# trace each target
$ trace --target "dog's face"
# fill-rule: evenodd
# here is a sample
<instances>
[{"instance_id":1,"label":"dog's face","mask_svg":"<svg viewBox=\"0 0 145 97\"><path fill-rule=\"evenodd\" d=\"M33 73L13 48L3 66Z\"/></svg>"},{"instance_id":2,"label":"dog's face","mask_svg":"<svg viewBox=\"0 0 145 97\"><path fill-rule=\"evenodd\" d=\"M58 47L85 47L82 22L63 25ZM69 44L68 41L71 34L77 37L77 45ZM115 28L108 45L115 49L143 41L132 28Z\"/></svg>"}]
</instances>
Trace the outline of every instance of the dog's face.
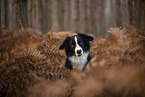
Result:
<instances>
[{"instance_id":1,"label":"dog's face","mask_svg":"<svg viewBox=\"0 0 145 97\"><path fill-rule=\"evenodd\" d=\"M75 35L71 37L67 37L63 42L61 46L58 48L61 50L65 49L66 51L66 55L69 56L77 56L77 57L82 55L84 53L88 51L89 51L90 47L90 43L88 42L93 40L93 37L91 36L89 36L85 34L80 34L80 33L77 35Z\"/></svg>"}]
</instances>

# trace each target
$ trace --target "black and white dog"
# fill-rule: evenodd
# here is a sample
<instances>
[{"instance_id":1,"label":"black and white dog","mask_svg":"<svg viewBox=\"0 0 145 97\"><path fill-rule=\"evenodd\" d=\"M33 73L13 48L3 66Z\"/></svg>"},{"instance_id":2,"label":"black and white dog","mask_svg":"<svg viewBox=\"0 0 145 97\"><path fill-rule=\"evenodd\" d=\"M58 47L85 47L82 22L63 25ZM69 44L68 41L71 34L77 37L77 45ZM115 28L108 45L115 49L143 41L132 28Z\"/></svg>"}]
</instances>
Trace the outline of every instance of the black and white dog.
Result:
<instances>
[{"instance_id":1,"label":"black and white dog","mask_svg":"<svg viewBox=\"0 0 145 97\"><path fill-rule=\"evenodd\" d=\"M90 44L89 41L92 41L94 38L91 36L89 36L85 34L78 33L78 35L75 35L71 37L67 37L63 42L61 46L58 48L61 50L65 49L66 55L67 56L65 66L66 67L70 69L74 69L73 68L78 70L81 71L83 70L86 65L91 59L89 52L90 48Z\"/></svg>"}]
</instances>

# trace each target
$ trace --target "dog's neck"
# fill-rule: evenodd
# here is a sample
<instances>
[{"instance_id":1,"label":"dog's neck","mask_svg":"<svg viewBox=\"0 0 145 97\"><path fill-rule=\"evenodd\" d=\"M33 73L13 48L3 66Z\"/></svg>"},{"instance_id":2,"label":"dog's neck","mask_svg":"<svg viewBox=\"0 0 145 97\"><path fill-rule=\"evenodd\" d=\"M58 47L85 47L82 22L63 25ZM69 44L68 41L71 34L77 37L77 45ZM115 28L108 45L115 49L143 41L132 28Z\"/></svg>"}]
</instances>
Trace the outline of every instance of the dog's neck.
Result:
<instances>
[{"instance_id":1,"label":"dog's neck","mask_svg":"<svg viewBox=\"0 0 145 97\"><path fill-rule=\"evenodd\" d=\"M69 57L69 59L71 62L73 66L73 68L78 70L82 71L84 67L88 61L88 58L87 60L89 53L89 51L86 52L85 52L80 56L79 57L73 56Z\"/></svg>"}]
</instances>

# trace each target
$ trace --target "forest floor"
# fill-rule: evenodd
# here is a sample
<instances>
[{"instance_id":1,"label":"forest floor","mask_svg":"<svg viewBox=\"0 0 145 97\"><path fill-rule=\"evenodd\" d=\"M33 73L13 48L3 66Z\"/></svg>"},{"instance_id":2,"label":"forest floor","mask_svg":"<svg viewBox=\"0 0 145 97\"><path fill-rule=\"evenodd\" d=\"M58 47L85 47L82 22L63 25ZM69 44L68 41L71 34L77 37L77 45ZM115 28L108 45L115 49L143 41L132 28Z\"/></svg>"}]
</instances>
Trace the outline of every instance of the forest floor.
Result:
<instances>
[{"instance_id":1,"label":"forest floor","mask_svg":"<svg viewBox=\"0 0 145 97\"><path fill-rule=\"evenodd\" d=\"M68 32L49 32L44 35L40 32L33 29L22 29L15 32L12 32L5 30L0 35L0 70L0 97L145 97L145 39L144 32L126 24L119 28L109 28L108 32L110 35L106 38L95 38L95 40L91 42L91 48L90 52L92 57L92 59L87 66L83 72L79 72L74 70L71 71L64 67L66 57L65 52L58 49L61 44L66 37L74 35L76 33Z\"/></svg>"}]
</instances>

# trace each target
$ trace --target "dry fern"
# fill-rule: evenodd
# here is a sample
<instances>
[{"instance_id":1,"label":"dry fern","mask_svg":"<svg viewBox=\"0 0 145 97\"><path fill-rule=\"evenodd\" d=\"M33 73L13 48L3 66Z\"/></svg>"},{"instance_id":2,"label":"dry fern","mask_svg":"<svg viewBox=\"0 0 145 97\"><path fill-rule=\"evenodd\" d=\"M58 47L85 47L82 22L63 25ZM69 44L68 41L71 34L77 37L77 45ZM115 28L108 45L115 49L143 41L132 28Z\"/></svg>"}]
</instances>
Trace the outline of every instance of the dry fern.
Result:
<instances>
[{"instance_id":1,"label":"dry fern","mask_svg":"<svg viewBox=\"0 0 145 97\"><path fill-rule=\"evenodd\" d=\"M18 54L26 48L29 49L27 48L35 49L38 44L40 43L42 39L39 37L37 35L35 31L31 29L22 29L20 30L19 30L15 32L9 32L8 30L4 30L3 33L0 34L0 46L1 44L0 51L0 63L6 62L10 60L16 55Z\"/></svg>"},{"instance_id":2,"label":"dry fern","mask_svg":"<svg viewBox=\"0 0 145 97\"><path fill-rule=\"evenodd\" d=\"M71 71L64 67L65 59L65 51L59 51L58 49L60 45L67 36L71 36L75 33L68 32L52 33L48 33L42 37L38 36L38 33L32 29L23 29L17 32L10 33L9 31L3 31L6 33L0 34L0 44L5 44L0 47L0 59L1 57L0 68L1 73L0 78L0 96L27 97L35 97L39 96L46 97L81 97L85 96L90 97L145 97L145 59L145 36L142 36L144 32L131 26L125 25L119 28L110 28L108 32L112 34L108 38L104 39L102 38L94 40L91 44L91 54L93 57L91 61L88 65L84 73L77 72L75 71Z\"/></svg>"}]
</instances>

